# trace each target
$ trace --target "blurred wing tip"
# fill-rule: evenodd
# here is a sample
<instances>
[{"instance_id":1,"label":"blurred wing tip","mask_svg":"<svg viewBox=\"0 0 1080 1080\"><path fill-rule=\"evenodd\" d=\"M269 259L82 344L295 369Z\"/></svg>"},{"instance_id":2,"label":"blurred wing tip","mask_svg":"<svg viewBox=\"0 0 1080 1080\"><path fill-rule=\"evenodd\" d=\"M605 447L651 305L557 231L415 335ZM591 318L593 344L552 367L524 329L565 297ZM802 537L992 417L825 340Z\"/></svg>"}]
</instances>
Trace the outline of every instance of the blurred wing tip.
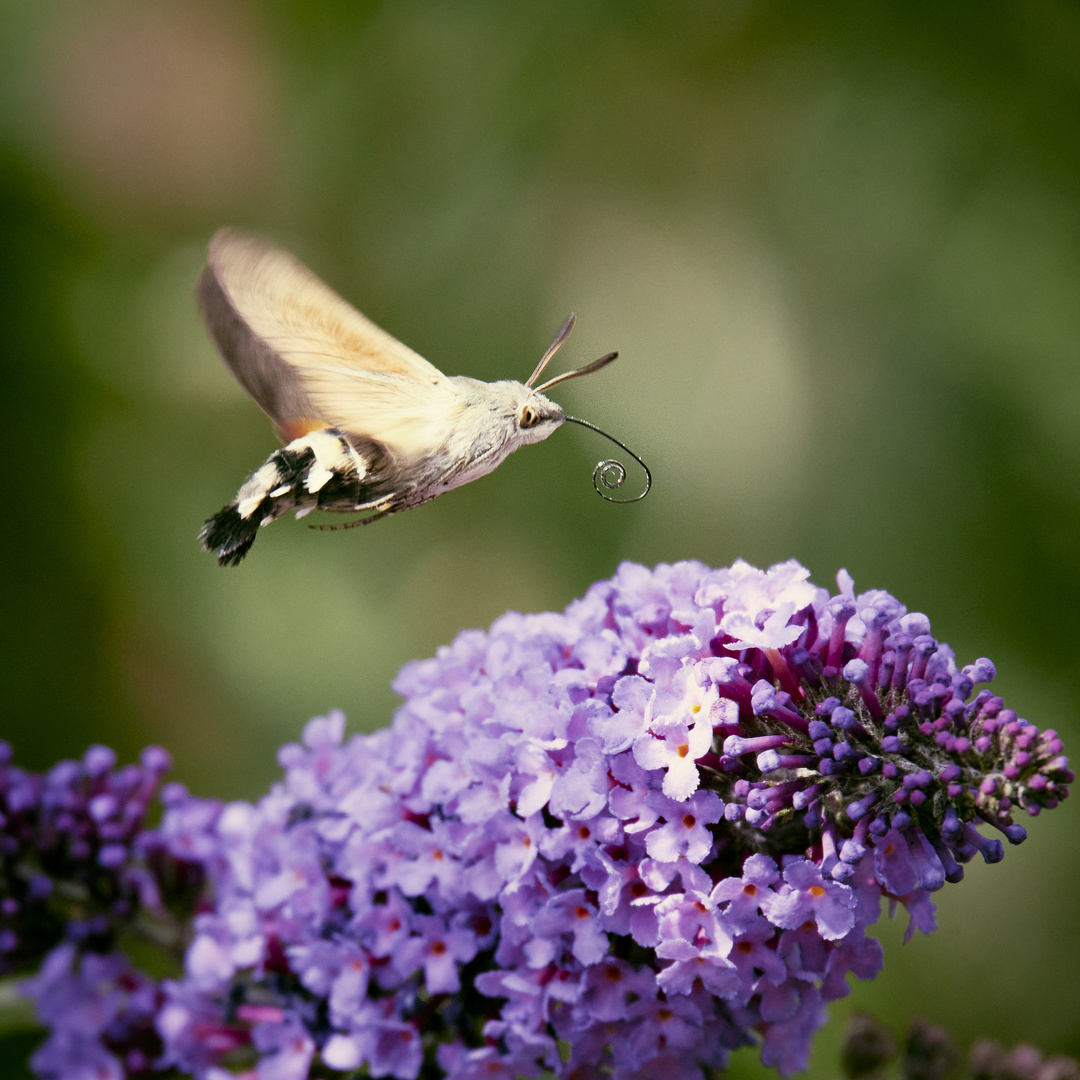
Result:
<instances>
[{"instance_id":1,"label":"blurred wing tip","mask_svg":"<svg viewBox=\"0 0 1080 1080\"><path fill-rule=\"evenodd\" d=\"M212 235L208 243L207 254L209 266L215 269L239 252L245 251L255 254L263 254L278 251L276 247L253 233L234 226L223 226Z\"/></svg>"},{"instance_id":2,"label":"blurred wing tip","mask_svg":"<svg viewBox=\"0 0 1080 1080\"><path fill-rule=\"evenodd\" d=\"M210 238L209 245L211 249L237 240L248 241L255 240L254 234L235 226L226 225L218 228Z\"/></svg>"},{"instance_id":3,"label":"blurred wing tip","mask_svg":"<svg viewBox=\"0 0 1080 1080\"><path fill-rule=\"evenodd\" d=\"M208 242L208 256L211 261L226 247L245 235L232 226L222 226L215 231Z\"/></svg>"}]
</instances>

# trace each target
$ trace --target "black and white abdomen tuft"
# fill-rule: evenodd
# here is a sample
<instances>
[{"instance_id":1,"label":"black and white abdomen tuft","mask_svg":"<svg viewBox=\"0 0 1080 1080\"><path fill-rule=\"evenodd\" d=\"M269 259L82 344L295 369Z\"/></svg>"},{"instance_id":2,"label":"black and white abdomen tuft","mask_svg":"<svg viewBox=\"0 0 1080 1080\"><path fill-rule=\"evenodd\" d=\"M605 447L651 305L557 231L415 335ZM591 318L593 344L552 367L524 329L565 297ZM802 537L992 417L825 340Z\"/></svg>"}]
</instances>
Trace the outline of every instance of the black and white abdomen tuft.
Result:
<instances>
[{"instance_id":1,"label":"black and white abdomen tuft","mask_svg":"<svg viewBox=\"0 0 1080 1080\"><path fill-rule=\"evenodd\" d=\"M244 483L233 500L204 524L198 536L205 549L215 554L220 565L237 565L251 547L259 528L295 509L299 518L315 509L346 511L365 509L382 494L376 468L377 449L373 446L358 450L341 431L332 427L310 432L274 452Z\"/></svg>"}]
</instances>

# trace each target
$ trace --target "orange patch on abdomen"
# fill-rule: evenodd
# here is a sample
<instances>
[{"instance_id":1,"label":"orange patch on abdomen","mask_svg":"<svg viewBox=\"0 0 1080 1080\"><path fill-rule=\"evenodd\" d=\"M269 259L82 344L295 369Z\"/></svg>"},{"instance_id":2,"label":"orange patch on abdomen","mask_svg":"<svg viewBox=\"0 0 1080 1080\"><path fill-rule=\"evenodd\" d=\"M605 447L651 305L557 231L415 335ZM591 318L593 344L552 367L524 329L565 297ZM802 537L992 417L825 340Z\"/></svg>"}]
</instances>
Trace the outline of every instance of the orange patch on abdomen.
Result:
<instances>
[{"instance_id":1,"label":"orange patch on abdomen","mask_svg":"<svg viewBox=\"0 0 1080 1080\"><path fill-rule=\"evenodd\" d=\"M281 421L275 424L277 432L282 441L287 444L313 431L328 427L325 421L312 418L296 418Z\"/></svg>"}]
</instances>

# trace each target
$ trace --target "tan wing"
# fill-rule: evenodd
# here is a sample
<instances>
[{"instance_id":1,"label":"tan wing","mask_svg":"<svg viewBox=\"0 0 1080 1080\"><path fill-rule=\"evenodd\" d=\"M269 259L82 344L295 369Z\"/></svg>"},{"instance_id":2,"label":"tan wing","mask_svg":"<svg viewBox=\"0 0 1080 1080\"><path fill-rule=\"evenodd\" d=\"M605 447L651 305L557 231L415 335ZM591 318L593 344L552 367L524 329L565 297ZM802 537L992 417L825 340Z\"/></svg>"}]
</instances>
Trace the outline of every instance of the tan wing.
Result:
<instances>
[{"instance_id":1,"label":"tan wing","mask_svg":"<svg viewBox=\"0 0 1080 1080\"><path fill-rule=\"evenodd\" d=\"M408 456L422 452L455 412L459 393L439 370L362 315L290 254L235 229L219 229L209 244L208 263L199 280L198 295L204 318L229 368L248 393L271 418L286 441L319 426L335 427L384 443L391 452Z\"/></svg>"}]
</instances>

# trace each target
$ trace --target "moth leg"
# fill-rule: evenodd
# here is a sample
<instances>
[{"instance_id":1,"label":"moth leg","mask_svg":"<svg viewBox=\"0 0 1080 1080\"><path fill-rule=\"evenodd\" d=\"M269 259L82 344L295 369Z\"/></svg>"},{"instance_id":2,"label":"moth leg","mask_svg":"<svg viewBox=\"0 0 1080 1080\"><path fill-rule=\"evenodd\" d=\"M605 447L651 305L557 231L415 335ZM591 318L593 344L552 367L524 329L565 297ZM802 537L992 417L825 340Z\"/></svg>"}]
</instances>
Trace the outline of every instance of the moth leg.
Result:
<instances>
[{"instance_id":1,"label":"moth leg","mask_svg":"<svg viewBox=\"0 0 1080 1080\"><path fill-rule=\"evenodd\" d=\"M331 524L310 524L308 528L319 531L342 531L366 525L392 514L396 508L390 507L365 518L355 519L347 522Z\"/></svg>"},{"instance_id":2,"label":"moth leg","mask_svg":"<svg viewBox=\"0 0 1080 1080\"><path fill-rule=\"evenodd\" d=\"M251 547L260 528L293 509L303 513L316 508L347 510L362 508L363 496L377 494L378 481L370 475L373 461L356 449L339 430L328 428L310 432L276 451L248 479L231 502L206 522L198 536L204 548L215 554L220 565L237 565Z\"/></svg>"}]
</instances>

